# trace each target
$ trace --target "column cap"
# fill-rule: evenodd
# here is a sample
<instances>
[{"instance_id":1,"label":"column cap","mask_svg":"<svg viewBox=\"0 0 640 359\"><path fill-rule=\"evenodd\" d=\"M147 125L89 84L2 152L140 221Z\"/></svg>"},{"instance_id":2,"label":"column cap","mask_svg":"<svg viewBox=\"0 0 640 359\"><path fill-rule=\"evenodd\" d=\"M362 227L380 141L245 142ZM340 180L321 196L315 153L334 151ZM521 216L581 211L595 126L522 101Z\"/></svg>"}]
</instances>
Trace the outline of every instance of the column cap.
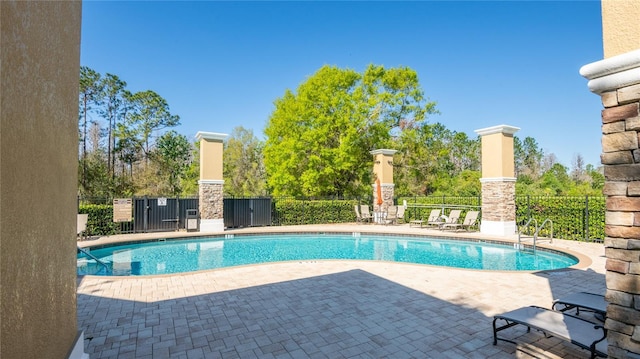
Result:
<instances>
[{"instance_id":1,"label":"column cap","mask_svg":"<svg viewBox=\"0 0 640 359\"><path fill-rule=\"evenodd\" d=\"M640 83L640 49L639 49L585 65L580 68L580 75L588 79L588 86L591 91L597 94L616 90L620 88Z\"/></svg>"},{"instance_id":2,"label":"column cap","mask_svg":"<svg viewBox=\"0 0 640 359\"><path fill-rule=\"evenodd\" d=\"M503 125L499 125L475 130L474 132L481 136L489 135L497 133L502 133L512 135L519 130L520 130L520 128L508 125L502 124Z\"/></svg>"},{"instance_id":3,"label":"column cap","mask_svg":"<svg viewBox=\"0 0 640 359\"><path fill-rule=\"evenodd\" d=\"M388 149L378 149L370 151L370 154L374 155L381 154L388 155L392 155L399 151L396 150Z\"/></svg>"},{"instance_id":4,"label":"column cap","mask_svg":"<svg viewBox=\"0 0 640 359\"><path fill-rule=\"evenodd\" d=\"M224 141L229 135L227 134L210 132L206 132L198 131L195 137L199 142L202 139L211 140L215 140Z\"/></svg>"}]
</instances>

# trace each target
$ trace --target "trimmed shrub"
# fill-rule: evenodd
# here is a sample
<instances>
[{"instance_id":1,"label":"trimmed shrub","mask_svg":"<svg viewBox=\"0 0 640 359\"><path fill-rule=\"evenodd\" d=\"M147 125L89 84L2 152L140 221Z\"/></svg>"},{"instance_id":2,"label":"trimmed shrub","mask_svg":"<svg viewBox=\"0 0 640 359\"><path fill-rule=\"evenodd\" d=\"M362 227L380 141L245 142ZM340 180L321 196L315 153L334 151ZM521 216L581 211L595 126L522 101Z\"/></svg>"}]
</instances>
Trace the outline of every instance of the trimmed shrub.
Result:
<instances>
[{"instance_id":1,"label":"trimmed shrub","mask_svg":"<svg viewBox=\"0 0 640 359\"><path fill-rule=\"evenodd\" d=\"M354 209L354 205L358 204L358 200L311 200L285 199L274 198L274 212L273 225L319 224L334 223L344 223L355 222L356 219Z\"/></svg>"},{"instance_id":2,"label":"trimmed shrub","mask_svg":"<svg viewBox=\"0 0 640 359\"><path fill-rule=\"evenodd\" d=\"M518 226L526 224L530 217L535 218L539 227L547 218L553 222L553 237L573 240L596 240L600 241L604 240L605 207L605 197L581 197L559 196L517 196L516 201L516 218ZM546 225L540 229L539 235L545 237L550 236L551 225Z\"/></svg>"},{"instance_id":3,"label":"trimmed shrub","mask_svg":"<svg viewBox=\"0 0 640 359\"><path fill-rule=\"evenodd\" d=\"M113 206L109 204L80 204L78 210L78 214L88 214L88 217L86 234L90 236L93 235L111 235L119 233L120 225L113 222Z\"/></svg>"}]
</instances>

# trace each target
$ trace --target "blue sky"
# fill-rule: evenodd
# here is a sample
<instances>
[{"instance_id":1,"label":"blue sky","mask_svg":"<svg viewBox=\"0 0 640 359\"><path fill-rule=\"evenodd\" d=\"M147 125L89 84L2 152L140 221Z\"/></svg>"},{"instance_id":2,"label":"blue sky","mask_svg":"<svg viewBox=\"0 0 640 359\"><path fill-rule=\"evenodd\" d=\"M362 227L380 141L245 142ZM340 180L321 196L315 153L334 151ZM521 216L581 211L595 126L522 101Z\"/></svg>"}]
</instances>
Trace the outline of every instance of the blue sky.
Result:
<instances>
[{"instance_id":1,"label":"blue sky","mask_svg":"<svg viewBox=\"0 0 640 359\"><path fill-rule=\"evenodd\" d=\"M532 136L546 153L554 153L562 164L569 167L575 154L581 154L586 162L599 166L601 127L600 112L602 108L599 97L589 92L586 80L579 75L580 66L603 59L600 0L578 1L528 1L300 2L83 2L81 65L90 67L102 74L112 73L127 82L129 91L153 90L167 100L173 113L181 117L181 125L176 130L192 139L198 131L229 133L237 126L251 129L258 138L263 138L263 130L274 107L272 103L288 89L294 90L324 64L363 71L369 63L388 67L407 66L417 71L422 88L429 99L436 102L440 113L429 118L429 122L441 122L449 129L475 136L474 130L501 124L520 127L517 137Z\"/></svg>"}]
</instances>

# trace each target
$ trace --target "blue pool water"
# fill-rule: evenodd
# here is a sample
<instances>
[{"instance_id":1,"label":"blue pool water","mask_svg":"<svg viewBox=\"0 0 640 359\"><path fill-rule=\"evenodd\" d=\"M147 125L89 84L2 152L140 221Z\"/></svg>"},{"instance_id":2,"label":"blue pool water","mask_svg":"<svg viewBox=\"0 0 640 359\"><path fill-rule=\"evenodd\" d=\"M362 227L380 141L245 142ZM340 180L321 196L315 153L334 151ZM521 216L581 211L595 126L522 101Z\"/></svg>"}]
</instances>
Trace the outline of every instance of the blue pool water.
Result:
<instances>
[{"instance_id":1,"label":"blue pool water","mask_svg":"<svg viewBox=\"0 0 640 359\"><path fill-rule=\"evenodd\" d=\"M77 267L78 274L119 275L151 275L177 273L269 262L333 259L370 260L401 262L483 270L548 270L570 267L578 262L575 257L558 252L543 250L516 250L513 246L480 242L418 237L385 236L358 234L349 235L327 234L296 235L283 234L279 235L259 235L245 236L170 240L121 245L90 250L91 255L100 259L109 269L82 253L78 254Z\"/></svg>"}]
</instances>

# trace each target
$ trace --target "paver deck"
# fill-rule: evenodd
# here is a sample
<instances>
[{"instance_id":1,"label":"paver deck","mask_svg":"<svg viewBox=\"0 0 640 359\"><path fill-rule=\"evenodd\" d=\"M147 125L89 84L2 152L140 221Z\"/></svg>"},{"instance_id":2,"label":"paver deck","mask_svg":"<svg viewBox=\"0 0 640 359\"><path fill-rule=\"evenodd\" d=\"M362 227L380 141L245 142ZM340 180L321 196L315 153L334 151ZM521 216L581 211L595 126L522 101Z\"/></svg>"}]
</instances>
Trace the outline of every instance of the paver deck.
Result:
<instances>
[{"instance_id":1,"label":"paver deck","mask_svg":"<svg viewBox=\"0 0 640 359\"><path fill-rule=\"evenodd\" d=\"M518 345L501 342L493 346L491 326L493 315L528 305L551 307L552 299L579 291L605 293L605 260L603 244L555 240L550 246L579 253L586 258L584 268L545 272L490 272L398 263L365 261L303 261L245 266L174 275L142 277L104 277L86 276L78 278L78 327L85 332L85 351L93 358L435 358L584 358L587 352L555 338L545 338L543 334L516 327L504 331L502 336L515 339ZM398 226L354 225L271 227L229 231L224 233L291 231L319 231L420 233L440 235L440 231ZM150 234L97 239L91 243L126 240L131 238L180 236L185 234ZM477 237L481 235L462 233L462 237Z\"/></svg>"}]
</instances>

